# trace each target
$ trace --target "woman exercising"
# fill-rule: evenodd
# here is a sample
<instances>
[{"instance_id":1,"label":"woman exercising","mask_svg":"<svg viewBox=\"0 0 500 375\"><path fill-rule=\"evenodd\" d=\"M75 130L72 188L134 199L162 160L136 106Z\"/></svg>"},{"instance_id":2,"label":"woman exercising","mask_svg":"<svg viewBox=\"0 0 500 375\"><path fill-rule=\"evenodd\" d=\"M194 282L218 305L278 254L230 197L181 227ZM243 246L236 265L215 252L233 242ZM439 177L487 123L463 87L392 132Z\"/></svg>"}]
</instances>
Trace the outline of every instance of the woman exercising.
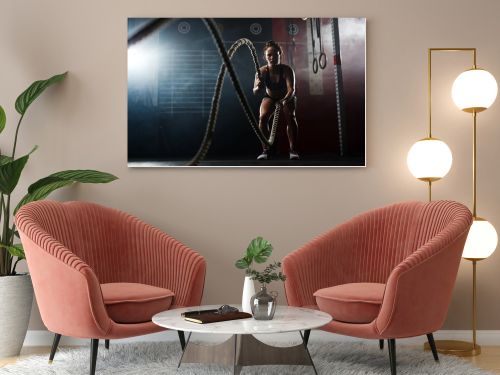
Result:
<instances>
[{"instance_id":1,"label":"woman exercising","mask_svg":"<svg viewBox=\"0 0 500 375\"><path fill-rule=\"evenodd\" d=\"M298 160L299 156L295 148L298 130L298 126L295 113L296 104L295 87L295 75L293 69L289 66L281 63L282 49L280 45L274 41L268 41L264 47L264 55L267 65L260 68L256 74L253 91L255 95L262 92L265 87L265 94L260 106L259 121L259 127L265 137L269 138L268 122L271 115L274 112L275 104L279 103L283 106L283 111L287 124L287 132L289 143L289 156L290 160ZM263 143L263 153L256 158L259 160L267 160L269 157L269 147Z\"/></svg>"}]
</instances>

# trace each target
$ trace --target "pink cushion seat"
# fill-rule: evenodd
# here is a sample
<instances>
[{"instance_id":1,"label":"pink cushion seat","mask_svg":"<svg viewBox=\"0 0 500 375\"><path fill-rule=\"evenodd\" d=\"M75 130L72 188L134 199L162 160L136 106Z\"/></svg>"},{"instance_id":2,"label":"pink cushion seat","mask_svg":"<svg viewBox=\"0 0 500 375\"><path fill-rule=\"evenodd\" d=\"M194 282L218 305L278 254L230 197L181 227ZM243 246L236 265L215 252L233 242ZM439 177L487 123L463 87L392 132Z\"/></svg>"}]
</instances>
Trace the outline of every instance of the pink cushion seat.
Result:
<instances>
[{"instance_id":1,"label":"pink cushion seat","mask_svg":"<svg viewBox=\"0 0 500 375\"><path fill-rule=\"evenodd\" d=\"M317 290L314 294L317 304L321 310L330 314L337 321L352 323L370 323L378 316L384 295L385 288L385 284L377 283L348 283Z\"/></svg>"},{"instance_id":2,"label":"pink cushion seat","mask_svg":"<svg viewBox=\"0 0 500 375\"><path fill-rule=\"evenodd\" d=\"M108 283L101 284L101 288L104 302L108 314L112 320L118 323L142 323L151 321L152 316L158 313L169 309L172 303L174 293L168 289L137 283Z\"/></svg>"}]
</instances>

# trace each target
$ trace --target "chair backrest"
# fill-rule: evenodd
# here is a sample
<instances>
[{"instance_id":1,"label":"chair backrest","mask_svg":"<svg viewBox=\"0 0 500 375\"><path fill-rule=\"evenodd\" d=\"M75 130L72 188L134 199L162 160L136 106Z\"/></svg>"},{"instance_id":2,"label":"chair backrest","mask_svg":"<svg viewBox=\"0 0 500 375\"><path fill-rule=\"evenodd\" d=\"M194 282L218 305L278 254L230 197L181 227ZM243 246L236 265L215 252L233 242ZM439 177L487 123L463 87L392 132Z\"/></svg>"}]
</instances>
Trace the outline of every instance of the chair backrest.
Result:
<instances>
[{"instance_id":1,"label":"chair backrest","mask_svg":"<svg viewBox=\"0 0 500 375\"><path fill-rule=\"evenodd\" d=\"M29 206L29 213L32 223L37 226L59 242L87 264L95 273L101 283L113 282L125 278L125 274L130 275L128 262L131 257L127 256L129 251L134 251L134 234L132 230L127 230L128 223L139 220L121 211L88 202L60 202L45 200Z\"/></svg>"},{"instance_id":2,"label":"chair backrest","mask_svg":"<svg viewBox=\"0 0 500 375\"><path fill-rule=\"evenodd\" d=\"M366 212L355 217L348 222L352 225L351 239L349 243L351 256L346 259L344 266L349 268L342 273L351 280L339 280L340 283L353 282L370 282L385 283L393 269L416 250L443 231L447 226L452 225L454 221L463 219L462 211L463 206L455 202L448 201L418 202L412 201L395 204Z\"/></svg>"},{"instance_id":3,"label":"chair backrest","mask_svg":"<svg viewBox=\"0 0 500 375\"><path fill-rule=\"evenodd\" d=\"M338 280L338 283L357 282L373 282L384 283L394 267L404 259L410 251L407 240L416 222L421 204L417 202L406 202L372 210L358 215L347 222L351 227L349 245L349 256L342 260L345 268L343 273L348 279Z\"/></svg>"}]
</instances>

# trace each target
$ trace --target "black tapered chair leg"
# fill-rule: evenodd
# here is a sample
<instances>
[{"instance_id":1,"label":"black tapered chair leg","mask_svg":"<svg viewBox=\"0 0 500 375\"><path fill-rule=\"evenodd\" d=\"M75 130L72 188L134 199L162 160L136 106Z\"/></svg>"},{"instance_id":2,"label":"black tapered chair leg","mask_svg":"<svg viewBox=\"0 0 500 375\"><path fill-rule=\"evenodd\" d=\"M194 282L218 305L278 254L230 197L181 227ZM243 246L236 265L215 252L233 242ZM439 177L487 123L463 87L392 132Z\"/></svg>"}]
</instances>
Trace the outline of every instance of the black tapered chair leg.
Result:
<instances>
[{"instance_id":1,"label":"black tapered chair leg","mask_svg":"<svg viewBox=\"0 0 500 375\"><path fill-rule=\"evenodd\" d=\"M182 350L184 350L186 345L185 340L185 338L184 331L181 331L179 330L177 331L181 347Z\"/></svg>"},{"instance_id":2,"label":"black tapered chair leg","mask_svg":"<svg viewBox=\"0 0 500 375\"><path fill-rule=\"evenodd\" d=\"M96 365L97 355L98 351L99 339L91 339L91 347L90 366L90 370L89 374L91 375L95 375Z\"/></svg>"},{"instance_id":3,"label":"black tapered chair leg","mask_svg":"<svg viewBox=\"0 0 500 375\"><path fill-rule=\"evenodd\" d=\"M51 350L49 357L49 364L53 362L54 357L58 347L61 336L61 335L56 333L54 336L53 342Z\"/></svg>"},{"instance_id":4,"label":"black tapered chair leg","mask_svg":"<svg viewBox=\"0 0 500 375\"><path fill-rule=\"evenodd\" d=\"M390 363L391 375L396 375L396 352L395 339L388 339L388 347L389 351Z\"/></svg>"},{"instance_id":5,"label":"black tapered chair leg","mask_svg":"<svg viewBox=\"0 0 500 375\"><path fill-rule=\"evenodd\" d=\"M382 340L379 340L379 346L380 350L383 350L384 346L384 340L380 339Z\"/></svg>"},{"instance_id":6,"label":"black tapered chair leg","mask_svg":"<svg viewBox=\"0 0 500 375\"><path fill-rule=\"evenodd\" d=\"M439 360L438 353L432 333L427 334L427 335L428 342L430 347L435 361L438 362Z\"/></svg>"},{"instance_id":7,"label":"black tapered chair leg","mask_svg":"<svg viewBox=\"0 0 500 375\"><path fill-rule=\"evenodd\" d=\"M306 347L308 344L309 339L311 330L309 329L304 331L304 335L303 340Z\"/></svg>"},{"instance_id":8,"label":"black tapered chair leg","mask_svg":"<svg viewBox=\"0 0 500 375\"><path fill-rule=\"evenodd\" d=\"M108 349L109 350L110 341L109 339L105 339L105 349Z\"/></svg>"}]
</instances>

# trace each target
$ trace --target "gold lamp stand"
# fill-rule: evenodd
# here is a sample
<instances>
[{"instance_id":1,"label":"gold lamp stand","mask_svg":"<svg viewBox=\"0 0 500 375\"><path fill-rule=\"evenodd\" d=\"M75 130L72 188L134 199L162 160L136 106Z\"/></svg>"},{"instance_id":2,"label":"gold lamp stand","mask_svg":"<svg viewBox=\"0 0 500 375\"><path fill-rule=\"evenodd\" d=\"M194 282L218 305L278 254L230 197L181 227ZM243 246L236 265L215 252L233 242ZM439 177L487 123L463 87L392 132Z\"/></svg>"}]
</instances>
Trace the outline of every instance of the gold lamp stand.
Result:
<instances>
[{"instance_id":1,"label":"gold lamp stand","mask_svg":"<svg viewBox=\"0 0 500 375\"><path fill-rule=\"evenodd\" d=\"M477 291L476 280L477 276L476 269L477 261L484 259L489 256L496 246L496 241L494 246L490 246L491 252L481 253L484 249L479 248L478 244L471 240L472 246L479 257L471 257L469 254L463 258L472 262L473 269L472 280L472 342L453 340L435 340L436 350L440 353L458 356L475 356L481 354L481 348L476 341L477 319ZM472 113L473 119L473 184L473 218L475 223L487 221L477 216L476 209L476 119L477 113L486 109L486 107L470 107L461 109L466 112ZM429 74L428 81L429 86L428 90L429 98L428 102L429 112L429 134L431 127L431 63L433 51L456 52L472 52L473 56L473 65L472 70L476 69L476 48L432 48L428 50L428 70ZM431 199L431 182L429 179L429 202ZM425 342L424 347L425 350L430 350L430 345ZM493 231L495 229L491 226Z\"/></svg>"}]
</instances>

